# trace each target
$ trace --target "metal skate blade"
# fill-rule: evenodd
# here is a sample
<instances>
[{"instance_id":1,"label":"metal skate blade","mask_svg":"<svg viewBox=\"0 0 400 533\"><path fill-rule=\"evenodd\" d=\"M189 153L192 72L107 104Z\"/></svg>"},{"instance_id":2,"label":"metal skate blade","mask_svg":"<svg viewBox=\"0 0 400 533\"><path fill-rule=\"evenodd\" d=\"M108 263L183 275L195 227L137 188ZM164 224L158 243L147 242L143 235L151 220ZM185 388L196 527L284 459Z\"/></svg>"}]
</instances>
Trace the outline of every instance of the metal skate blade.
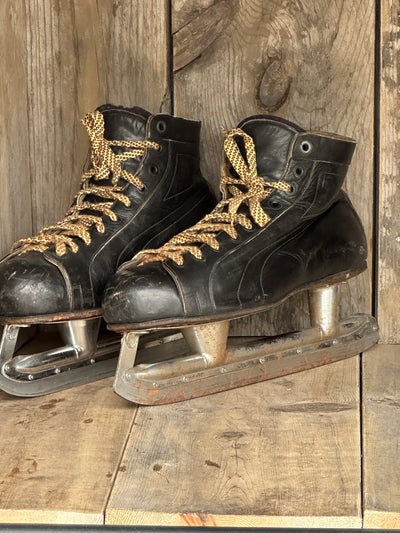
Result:
<instances>
[{"instance_id":1,"label":"metal skate blade","mask_svg":"<svg viewBox=\"0 0 400 533\"><path fill-rule=\"evenodd\" d=\"M21 336L20 329L25 330L29 328L17 325L5 325L0 345L0 389L10 394L18 396L37 396L54 392L114 375L120 346L120 336L111 334L98 340L101 318L80 320L73 320L50 325L45 327L50 331L41 332L31 343L26 344L20 349L20 353L16 353L17 342ZM56 338L63 346L49 348L48 344ZM59 335L54 335L56 328ZM43 343L47 345L43 351ZM41 345L38 352L38 343Z\"/></svg>"},{"instance_id":2,"label":"metal skate blade","mask_svg":"<svg viewBox=\"0 0 400 533\"><path fill-rule=\"evenodd\" d=\"M324 335L320 327L313 327L307 330L277 337L272 340L267 337L238 337L229 339L224 363L209 367L201 354L183 353L182 339L171 341L168 351L173 354L173 358L162 362L150 362L135 365L138 335L132 332L125 334L122 343L119 366L114 384L114 390L123 397L133 402L146 405L152 405L172 403L218 392L302 371L360 354L378 341L378 327L375 319L369 315L357 314L339 322L335 336ZM146 353L144 349L138 356L143 360ZM150 349L148 361L154 357Z\"/></svg>"}]
</instances>

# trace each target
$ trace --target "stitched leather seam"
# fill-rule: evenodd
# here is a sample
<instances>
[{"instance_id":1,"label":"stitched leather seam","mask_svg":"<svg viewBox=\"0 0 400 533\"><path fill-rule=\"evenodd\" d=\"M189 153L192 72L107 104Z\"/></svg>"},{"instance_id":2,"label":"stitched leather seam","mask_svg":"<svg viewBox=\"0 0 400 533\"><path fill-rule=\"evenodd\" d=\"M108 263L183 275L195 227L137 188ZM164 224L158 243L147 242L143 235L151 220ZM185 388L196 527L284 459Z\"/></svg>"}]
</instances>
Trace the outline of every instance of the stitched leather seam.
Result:
<instances>
[{"instance_id":1,"label":"stitched leather seam","mask_svg":"<svg viewBox=\"0 0 400 533\"><path fill-rule=\"evenodd\" d=\"M185 316L187 314L187 310L186 303L183 291L179 279L171 269L167 263L163 261L162 265L163 267L171 277L173 280L175 284L178 291Z\"/></svg>"}]
</instances>

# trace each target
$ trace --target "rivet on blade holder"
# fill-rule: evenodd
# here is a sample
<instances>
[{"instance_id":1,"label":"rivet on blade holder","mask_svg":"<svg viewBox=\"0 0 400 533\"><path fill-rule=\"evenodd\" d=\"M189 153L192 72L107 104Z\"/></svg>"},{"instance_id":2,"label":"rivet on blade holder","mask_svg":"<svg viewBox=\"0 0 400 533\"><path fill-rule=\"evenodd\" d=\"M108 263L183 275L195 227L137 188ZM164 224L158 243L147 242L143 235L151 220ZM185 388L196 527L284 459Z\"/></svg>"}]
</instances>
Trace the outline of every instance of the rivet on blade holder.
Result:
<instances>
[{"instance_id":1,"label":"rivet on blade holder","mask_svg":"<svg viewBox=\"0 0 400 533\"><path fill-rule=\"evenodd\" d=\"M18 333L18 328L11 326L8 328L7 335L8 339L13 340L11 339L15 339Z\"/></svg>"},{"instance_id":2,"label":"rivet on blade holder","mask_svg":"<svg viewBox=\"0 0 400 533\"><path fill-rule=\"evenodd\" d=\"M137 334L133 332L129 332L125 337L125 341L126 343L129 348L135 348L136 346L137 338L136 340Z\"/></svg>"}]
</instances>

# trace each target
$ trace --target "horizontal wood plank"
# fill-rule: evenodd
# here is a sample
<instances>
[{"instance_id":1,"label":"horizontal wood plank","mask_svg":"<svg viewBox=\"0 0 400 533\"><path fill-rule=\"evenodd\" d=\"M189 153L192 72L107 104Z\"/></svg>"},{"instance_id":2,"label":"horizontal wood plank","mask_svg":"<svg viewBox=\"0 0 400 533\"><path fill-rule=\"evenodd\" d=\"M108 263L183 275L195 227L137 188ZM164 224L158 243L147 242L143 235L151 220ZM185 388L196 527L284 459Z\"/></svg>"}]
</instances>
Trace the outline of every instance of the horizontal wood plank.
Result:
<instances>
[{"instance_id":1,"label":"horizontal wood plank","mask_svg":"<svg viewBox=\"0 0 400 533\"><path fill-rule=\"evenodd\" d=\"M400 345L379 345L364 354L362 367L363 381L363 439L364 501L364 528L371 528L400 529L400 457L399 453L400 433L399 417L400 413L400 389L399 385L400 367Z\"/></svg>"},{"instance_id":2,"label":"horizontal wood plank","mask_svg":"<svg viewBox=\"0 0 400 533\"><path fill-rule=\"evenodd\" d=\"M279 379L173 405L150 407L140 407L106 511L106 524L244 526L360 527L360 456L358 388L358 357L346 361Z\"/></svg>"},{"instance_id":3,"label":"horizontal wood plank","mask_svg":"<svg viewBox=\"0 0 400 533\"><path fill-rule=\"evenodd\" d=\"M0 417L2 421L0 429L0 523L83 523L102 524L104 520L104 511L135 412L133 406L113 393L111 378L87 385L43 397L27 399L15 398L0 392Z\"/></svg>"}]
</instances>

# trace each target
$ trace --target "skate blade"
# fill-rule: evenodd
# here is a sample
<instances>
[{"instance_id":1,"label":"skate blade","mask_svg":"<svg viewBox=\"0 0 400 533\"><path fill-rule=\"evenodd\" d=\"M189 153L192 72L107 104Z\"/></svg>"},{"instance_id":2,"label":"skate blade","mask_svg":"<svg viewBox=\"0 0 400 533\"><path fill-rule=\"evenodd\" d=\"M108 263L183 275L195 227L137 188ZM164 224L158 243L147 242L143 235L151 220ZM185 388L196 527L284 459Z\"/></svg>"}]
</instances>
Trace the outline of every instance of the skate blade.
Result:
<instances>
[{"instance_id":1,"label":"skate blade","mask_svg":"<svg viewBox=\"0 0 400 533\"><path fill-rule=\"evenodd\" d=\"M157 405L177 402L215 393L295 373L351 357L364 351L376 343L378 339L378 327L375 319L369 315L357 314L339 322L335 331L335 336L325 335L318 326L299 332L284 335L271 339L267 337L235 337L229 338L223 363L210 367L203 353L188 354L187 344L183 338L176 335L159 345L155 342L138 350L138 346L140 334L129 332L124 335L114 387L116 393L133 402L146 405ZM165 361L158 361L159 353L170 354L171 358ZM147 363L134 365L135 359L147 360ZM214 344L215 338L211 335L210 344ZM155 359L155 363L148 362Z\"/></svg>"},{"instance_id":2,"label":"skate blade","mask_svg":"<svg viewBox=\"0 0 400 533\"><path fill-rule=\"evenodd\" d=\"M82 320L74 320L47 325L48 330L37 336L32 341L21 348L21 344L30 338L25 333L31 329L25 325L4 325L0 346L0 389L14 396L31 397L48 394L108 377L114 375L120 347L120 336L111 334L98 340L101 318L96 318ZM42 347L44 342L54 339L55 329L58 330L57 339L63 346L35 352L35 343Z\"/></svg>"}]
</instances>

